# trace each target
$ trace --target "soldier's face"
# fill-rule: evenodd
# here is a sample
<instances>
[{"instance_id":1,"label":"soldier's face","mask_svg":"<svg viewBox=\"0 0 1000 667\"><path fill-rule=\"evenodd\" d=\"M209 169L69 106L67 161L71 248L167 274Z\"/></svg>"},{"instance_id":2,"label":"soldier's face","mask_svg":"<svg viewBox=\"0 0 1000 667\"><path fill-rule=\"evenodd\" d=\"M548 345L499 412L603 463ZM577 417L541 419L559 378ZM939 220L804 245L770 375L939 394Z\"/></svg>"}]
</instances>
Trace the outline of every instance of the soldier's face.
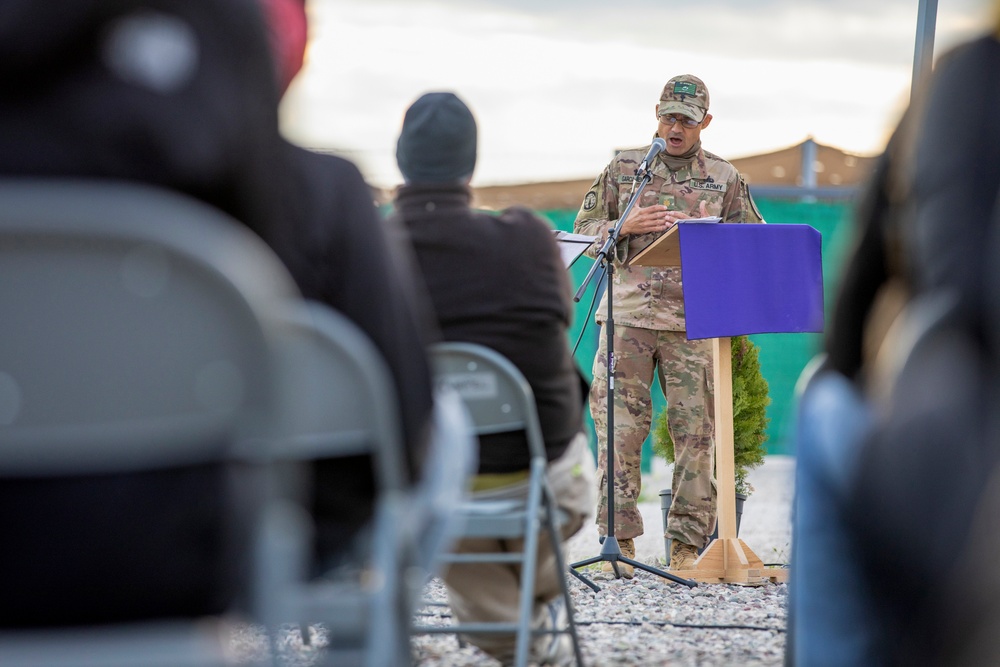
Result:
<instances>
[{"instance_id":1,"label":"soldier's face","mask_svg":"<svg viewBox=\"0 0 1000 667\"><path fill-rule=\"evenodd\" d=\"M699 139L701 131L708 126L712 118L712 114L706 114L702 122L693 128L686 127L680 122L671 122L677 119L678 114L671 114L664 117L657 116L658 120L657 135L666 141L666 153L675 156L679 156L689 151Z\"/></svg>"}]
</instances>

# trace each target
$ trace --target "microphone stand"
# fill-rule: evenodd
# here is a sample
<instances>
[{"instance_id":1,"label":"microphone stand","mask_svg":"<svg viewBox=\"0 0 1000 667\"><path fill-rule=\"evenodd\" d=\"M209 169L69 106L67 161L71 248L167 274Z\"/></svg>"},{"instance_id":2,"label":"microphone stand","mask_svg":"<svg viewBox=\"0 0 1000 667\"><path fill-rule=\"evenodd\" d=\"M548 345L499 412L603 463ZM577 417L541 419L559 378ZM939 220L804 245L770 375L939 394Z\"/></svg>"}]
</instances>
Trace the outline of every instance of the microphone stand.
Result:
<instances>
[{"instance_id":1,"label":"microphone stand","mask_svg":"<svg viewBox=\"0 0 1000 667\"><path fill-rule=\"evenodd\" d=\"M595 262L574 297L574 302L579 302L583 293L601 264L606 267L606 289L608 310L605 324L607 345L607 444L606 449L607 529L600 553L596 556L570 564L570 573L596 592L601 589L576 570L594 563L606 561L611 563L615 578L621 578L619 561L692 588L698 583L685 579L627 557L622 554L615 532L615 507L614 496L615 486L614 463L614 343L613 288L614 263L612 254L619 240L622 224L652 177L650 165L644 160L637 173L641 180L615 225L608 233L608 237L598 254Z\"/></svg>"}]
</instances>

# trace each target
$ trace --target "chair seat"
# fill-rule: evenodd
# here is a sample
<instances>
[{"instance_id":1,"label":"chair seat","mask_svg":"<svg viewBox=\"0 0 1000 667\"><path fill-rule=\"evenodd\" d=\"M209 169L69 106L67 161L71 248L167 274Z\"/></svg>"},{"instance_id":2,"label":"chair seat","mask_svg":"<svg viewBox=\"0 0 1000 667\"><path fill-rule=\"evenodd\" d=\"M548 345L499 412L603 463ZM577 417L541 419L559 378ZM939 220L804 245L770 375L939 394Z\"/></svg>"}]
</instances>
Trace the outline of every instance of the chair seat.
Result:
<instances>
[{"instance_id":1,"label":"chair seat","mask_svg":"<svg viewBox=\"0 0 1000 667\"><path fill-rule=\"evenodd\" d=\"M459 506L458 511L463 514L482 516L507 514L524 510L525 504L524 500L509 499L511 500L492 500L472 501L464 502Z\"/></svg>"},{"instance_id":2,"label":"chair seat","mask_svg":"<svg viewBox=\"0 0 1000 667\"><path fill-rule=\"evenodd\" d=\"M508 538L523 536L526 517L526 506L524 500L488 500L486 501L471 501L463 503L457 508L458 526L458 537L465 538L497 537Z\"/></svg>"},{"instance_id":3,"label":"chair seat","mask_svg":"<svg viewBox=\"0 0 1000 667\"><path fill-rule=\"evenodd\" d=\"M463 502L456 510L459 524L458 536L464 538L480 538L485 537L510 538L523 537L525 533L526 503L522 500L487 500ZM568 514L556 507L552 517L556 527L560 527L568 521ZM545 522L544 509L538 512L540 522Z\"/></svg>"},{"instance_id":4,"label":"chair seat","mask_svg":"<svg viewBox=\"0 0 1000 667\"><path fill-rule=\"evenodd\" d=\"M235 664L235 660L229 651L229 626L216 619L206 619L202 622L192 624L188 621L141 623L100 627L6 631L0 632L0 664L22 667L134 667L139 664L148 667L219 667Z\"/></svg>"}]
</instances>

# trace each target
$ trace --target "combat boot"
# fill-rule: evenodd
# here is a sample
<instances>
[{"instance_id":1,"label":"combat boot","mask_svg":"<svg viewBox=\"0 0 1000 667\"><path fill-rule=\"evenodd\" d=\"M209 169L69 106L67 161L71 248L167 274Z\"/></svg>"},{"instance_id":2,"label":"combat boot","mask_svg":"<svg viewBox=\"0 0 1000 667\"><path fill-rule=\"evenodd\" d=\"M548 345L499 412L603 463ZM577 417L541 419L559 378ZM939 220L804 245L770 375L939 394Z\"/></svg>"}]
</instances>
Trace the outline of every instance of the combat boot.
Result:
<instances>
[{"instance_id":1,"label":"combat boot","mask_svg":"<svg viewBox=\"0 0 1000 667\"><path fill-rule=\"evenodd\" d=\"M619 546L623 556L635 560L635 549L633 539L618 539ZM632 579L634 576L634 568L630 564L619 561L617 563L621 577L627 579ZM611 562L605 561L602 566L602 572L614 574L614 570Z\"/></svg>"},{"instance_id":2,"label":"combat boot","mask_svg":"<svg viewBox=\"0 0 1000 667\"><path fill-rule=\"evenodd\" d=\"M675 539L672 541L669 570L682 570L693 569L699 556L697 548L691 545Z\"/></svg>"}]
</instances>

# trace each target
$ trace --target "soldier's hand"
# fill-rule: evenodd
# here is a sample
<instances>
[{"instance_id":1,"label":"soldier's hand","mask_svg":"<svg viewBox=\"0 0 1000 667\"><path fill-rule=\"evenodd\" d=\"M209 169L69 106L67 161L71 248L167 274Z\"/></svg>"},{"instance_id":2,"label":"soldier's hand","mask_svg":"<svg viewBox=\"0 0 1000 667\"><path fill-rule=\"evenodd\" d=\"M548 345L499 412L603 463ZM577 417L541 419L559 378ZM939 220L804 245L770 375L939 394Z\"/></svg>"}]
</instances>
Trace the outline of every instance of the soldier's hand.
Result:
<instances>
[{"instance_id":1,"label":"soldier's hand","mask_svg":"<svg viewBox=\"0 0 1000 667\"><path fill-rule=\"evenodd\" d=\"M665 205L654 204L646 207L633 207L623 222L620 231L621 235L641 234L666 231L674 222L668 220L669 211Z\"/></svg>"}]
</instances>

